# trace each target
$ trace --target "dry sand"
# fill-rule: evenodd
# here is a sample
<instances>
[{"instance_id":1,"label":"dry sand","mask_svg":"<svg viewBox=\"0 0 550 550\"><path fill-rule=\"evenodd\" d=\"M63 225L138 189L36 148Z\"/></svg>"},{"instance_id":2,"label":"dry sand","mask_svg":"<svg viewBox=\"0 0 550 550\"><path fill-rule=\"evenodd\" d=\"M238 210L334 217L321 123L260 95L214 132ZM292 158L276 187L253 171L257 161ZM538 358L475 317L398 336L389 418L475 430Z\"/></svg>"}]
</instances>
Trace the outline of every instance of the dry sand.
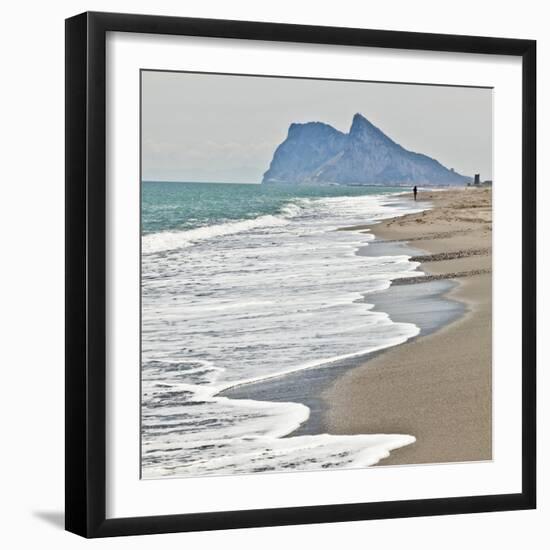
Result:
<instances>
[{"instance_id":1,"label":"dry sand","mask_svg":"<svg viewBox=\"0 0 550 550\"><path fill-rule=\"evenodd\" d=\"M347 372L325 391L323 397L328 405L324 421L329 434L395 433L412 434L417 438L415 443L392 452L380 465L488 460L492 458L491 353L491 282L492 210L490 189L469 188L419 194L419 199L432 201L433 210L392 219L370 227L377 239L409 242L414 248L426 251L419 259L422 271L436 278L454 278L461 284L449 293L449 297L466 303L467 311L462 318L427 336L421 336L377 355L360 366ZM403 284L415 284L412 278Z\"/></svg>"}]
</instances>

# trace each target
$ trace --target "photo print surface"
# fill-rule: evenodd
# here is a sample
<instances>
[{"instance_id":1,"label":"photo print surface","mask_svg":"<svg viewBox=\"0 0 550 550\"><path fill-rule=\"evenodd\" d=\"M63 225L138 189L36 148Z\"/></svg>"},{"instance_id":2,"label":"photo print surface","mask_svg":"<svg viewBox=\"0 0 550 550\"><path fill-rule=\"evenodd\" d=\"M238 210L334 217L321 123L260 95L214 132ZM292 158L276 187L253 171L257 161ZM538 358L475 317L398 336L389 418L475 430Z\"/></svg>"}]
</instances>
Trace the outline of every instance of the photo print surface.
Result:
<instances>
[{"instance_id":1,"label":"photo print surface","mask_svg":"<svg viewBox=\"0 0 550 550\"><path fill-rule=\"evenodd\" d=\"M141 70L141 474L143 479L298 471L492 460L491 369L492 89L421 84L333 80Z\"/></svg>"}]
</instances>

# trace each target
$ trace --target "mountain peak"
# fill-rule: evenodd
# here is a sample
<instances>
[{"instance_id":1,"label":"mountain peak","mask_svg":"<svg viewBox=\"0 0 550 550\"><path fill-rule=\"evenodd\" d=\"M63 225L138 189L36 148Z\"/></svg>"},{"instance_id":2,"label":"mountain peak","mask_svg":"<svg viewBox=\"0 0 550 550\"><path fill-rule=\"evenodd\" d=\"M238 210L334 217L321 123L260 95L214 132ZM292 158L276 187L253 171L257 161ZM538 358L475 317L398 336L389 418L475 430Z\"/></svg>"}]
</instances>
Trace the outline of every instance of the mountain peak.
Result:
<instances>
[{"instance_id":1,"label":"mountain peak","mask_svg":"<svg viewBox=\"0 0 550 550\"><path fill-rule=\"evenodd\" d=\"M341 133L331 126L325 123L317 121L311 121L313 122L299 123L291 123L288 130L288 136L296 135L318 133Z\"/></svg>"},{"instance_id":2,"label":"mountain peak","mask_svg":"<svg viewBox=\"0 0 550 550\"><path fill-rule=\"evenodd\" d=\"M352 122L352 124L351 128L358 127L366 126L369 127L373 126L367 118L360 113L356 113L353 117Z\"/></svg>"},{"instance_id":3,"label":"mountain peak","mask_svg":"<svg viewBox=\"0 0 550 550\"><path fill-rule=\"evenodd\" d=\"M361 113L356 113L353 118L351 127L349 133L350 137L364 137L373 138L375 137L393 143L391 139L365 117Z\"/></svg>"}]
</instances>

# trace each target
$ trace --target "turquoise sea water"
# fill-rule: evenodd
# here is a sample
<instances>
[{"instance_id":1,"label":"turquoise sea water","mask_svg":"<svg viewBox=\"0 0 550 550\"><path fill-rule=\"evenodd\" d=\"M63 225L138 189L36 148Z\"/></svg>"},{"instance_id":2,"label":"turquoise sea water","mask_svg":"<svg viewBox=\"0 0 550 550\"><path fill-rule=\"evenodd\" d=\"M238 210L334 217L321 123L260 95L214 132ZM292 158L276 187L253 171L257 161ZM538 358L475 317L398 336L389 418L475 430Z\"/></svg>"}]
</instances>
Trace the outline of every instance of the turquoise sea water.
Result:
<instances>
[{"instance_id":1,"label":"turquoise sea water","mask_svg":"<svg viewBox=\"0 0 550 550\"><path fill-rule=\"evenodd\" d=\"M343 186L319 185L292 185L270 184L266 185L244 184L205 183L142 182L142 231L144 235L160 231L189 229L238 220L250 220L263 215L278 215L286 205L297 199L310 199L334 197L350 197L389 193L403 191L403 188L391 187Z\"/></svg>"},{"instance_id":2,"label":"turquoise sea water","mask_svg":"<svg viewBox=\"0 0 550 550\"><path fill-rule=\"evenodd\" d=\"M340 227L374 223L382 219L420 210L419 205L394 194L403 188L374 187L261 185L144 182L142 188L142 474L144 478L286 471L372 465L393 449L410 443L415 439L407 434L395 434L288 436L309 417L309 409L304 404L234 399L219 395L224 390L303 369L332 364L404 342L420 330L413 324L393 321L384 311L373 311L367 295L387 288L394 279L408 276L418 266L406 256L365 257L356 253L374 238L369 231L337 231Z\"/></svg>"}]
</instances>

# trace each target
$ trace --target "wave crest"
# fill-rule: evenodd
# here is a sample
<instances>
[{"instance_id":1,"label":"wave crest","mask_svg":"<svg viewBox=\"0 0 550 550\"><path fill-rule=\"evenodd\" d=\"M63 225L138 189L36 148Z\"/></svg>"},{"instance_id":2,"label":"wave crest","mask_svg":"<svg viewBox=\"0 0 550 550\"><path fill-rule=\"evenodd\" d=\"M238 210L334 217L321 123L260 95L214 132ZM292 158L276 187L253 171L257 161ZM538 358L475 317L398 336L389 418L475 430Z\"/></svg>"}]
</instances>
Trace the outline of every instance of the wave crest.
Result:
<instances>
[{"instance_id":1,"label":"wave crest","mask_svg":"<svg viewBox=\"0 0 550 550\"><path fill-rule=\"evenodd\" d=\"M302 209L298 204L289 203L280 208L280 215L264 215L251 219L225 222L182 231L166 231L142 236L142 253L149 254L167 252L193 246L196 242L216 237L234 234L254 229L280 226L288 224L291 218L299 215Z\"/></svg>"}]
</instances>

